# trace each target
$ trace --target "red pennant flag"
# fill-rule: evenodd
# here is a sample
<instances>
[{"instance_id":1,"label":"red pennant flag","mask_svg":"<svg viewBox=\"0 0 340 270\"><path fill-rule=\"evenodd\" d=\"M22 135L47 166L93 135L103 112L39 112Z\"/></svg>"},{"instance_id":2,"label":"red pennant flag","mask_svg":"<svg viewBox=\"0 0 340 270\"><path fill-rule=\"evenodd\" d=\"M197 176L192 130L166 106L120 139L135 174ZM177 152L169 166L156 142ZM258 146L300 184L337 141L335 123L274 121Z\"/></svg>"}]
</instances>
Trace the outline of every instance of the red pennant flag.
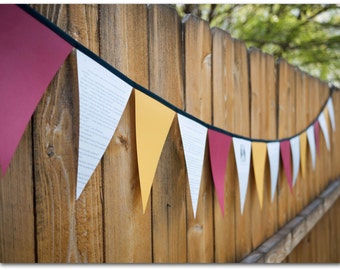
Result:
<instances>
[{"instance_id":1,"label":"red pennant flag","mask_svg":"<svg viewBox=\"0 0 340 270\"><path fill-rule=\"evenodd\" d=\"M208 135L210 155L211 168L217 196L222 213L223 216L225 210L224 203L224 186L225 188L224 182L227 162L230 146L232 139L231 137L225 134L212 130L208 129Z\"/></svg>"},{"instance_id":2,"label":"red pennant flag","mask_svg":"<svg viewBox=\"0 0 340 270\"><path fill-rule=\"evenodd\" d=\"M292 180L291 169L291 153L290 142L289 140L285 140L280 142L280 146L281 156L283 164L284 169L286 174L288 184L290 188L291 192L293 192Z\"/></svg>"},{"instance_id":3,"label":"red pennant flag","mask_svg":"<svg viewBox=\"0 0 340 270\"><path fill-rule=\"evenodd\" d=\"M4 176L11 159L30 119L39 101L50 82L72 49L72 46L65 41L52 31L16 5L1 5L0 10L0 98L0 166Z\"/></svg>"},{"instance_id":4,"label":"red pennant flag","mask_svg":"<svg viewBox=\"0 0 340 270\"><path fill-rule=\"evenodd\" d=\"M315 137L316 149L318 155L319 153L319 137L320 129L319 122L317 121L315 121L314 126L314 133Z\"/></svg>"}]
</instances>

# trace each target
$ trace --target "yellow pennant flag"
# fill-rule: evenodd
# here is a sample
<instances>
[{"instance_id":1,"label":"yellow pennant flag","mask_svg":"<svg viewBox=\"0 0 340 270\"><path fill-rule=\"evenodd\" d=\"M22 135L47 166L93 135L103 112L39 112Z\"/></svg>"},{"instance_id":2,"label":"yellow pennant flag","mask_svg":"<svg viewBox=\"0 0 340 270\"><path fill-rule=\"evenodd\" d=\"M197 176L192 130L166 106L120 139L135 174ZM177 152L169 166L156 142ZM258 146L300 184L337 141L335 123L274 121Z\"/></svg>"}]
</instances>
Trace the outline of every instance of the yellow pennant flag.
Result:
<instances>
[{"instance_id":1,"label":"yellow pennant flag","mask_svg":"<svg viewBox=\"0 0 340 270\"><path fill-rule=\"evenodd\" d=\"M301 164L301 169L303 179L305 176L306 168L306 164L307 146L307 136L306 132L303 132L300 136L300 148L301 154L300 152Z\"/></svg>"},{"instance_id":2,"label":"yellow pennant flag","mask_svg":"<svg viewBox=\"0 0 340 270\"><path fill-rule=\"evenodd\" d=\"M135 99L136 131L137 155L140 183L143 208L143 213L145 212L153 180L161 153L175 114L175 112L154 99L139 91L135 90Z\"/></svg>"},{"instance_id":3,"label":"yellow pennant flag","mask_svg":"<svg viewBox=\"0 0 340 270\"><path fill-rule=\"evenodd\" d=\"M324 111L324 116L327 124L328 122L329 124L330 120L328 109L329 108L325 107L323 113ZM327 129L329 127L328 123L327 125Z\"/></svg>"},{"instance_id":4,"label":"yellow pennant flag","mask_svg":"<svg viewBox=\"0 0 340 270\"><path fill-rule=\"evenodd\" d=\"M267 150L266 143L258 142L252 142L252 150L253 164L255 177L256 185L260 203L262 209L263 201L264 179L264 175L266 156L266 152Z\"/></svg>"}]
</instances>

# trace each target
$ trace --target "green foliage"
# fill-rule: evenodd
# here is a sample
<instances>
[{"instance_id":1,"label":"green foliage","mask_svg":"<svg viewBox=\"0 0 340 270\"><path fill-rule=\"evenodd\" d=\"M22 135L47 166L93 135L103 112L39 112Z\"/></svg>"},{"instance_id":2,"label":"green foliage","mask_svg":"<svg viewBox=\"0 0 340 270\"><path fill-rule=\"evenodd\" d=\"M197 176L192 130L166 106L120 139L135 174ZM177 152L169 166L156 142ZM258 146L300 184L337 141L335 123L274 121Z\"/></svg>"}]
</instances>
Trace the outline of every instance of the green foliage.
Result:
<instances>
[{"instance_id":1,"label":"green foliage","mask_svg":"<svg viewBox=\"0 0 340 270\"><path fill-rule=\"evenodd\" d=\"M211 27L218 27L230 33L233 37L244 41L248 47L256 47L267 53L274 55L277 58L283 58L293 65L294 65L316 77L340 87L340 5L334 4L195 4L175 5L181 16L187 13L191 13L208 21Z\"/></svg>"}]
</instances>

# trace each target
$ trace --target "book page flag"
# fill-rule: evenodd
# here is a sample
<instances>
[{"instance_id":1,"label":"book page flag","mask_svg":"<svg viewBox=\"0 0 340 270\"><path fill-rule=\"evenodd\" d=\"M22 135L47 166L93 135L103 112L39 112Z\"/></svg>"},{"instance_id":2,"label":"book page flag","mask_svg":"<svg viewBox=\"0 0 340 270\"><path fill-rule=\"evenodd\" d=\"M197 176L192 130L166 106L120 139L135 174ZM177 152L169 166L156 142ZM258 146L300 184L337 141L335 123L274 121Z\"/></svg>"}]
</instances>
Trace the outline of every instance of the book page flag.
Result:
<instances>
[{"instance_id":1,"label":"book page flag","mask_svg":"<svg viewBox=\"0 0 340 270\"><path fill-rule=\"evenodd\" d=\"M76 198L78 199L82 191L93 173L104 153L115 131L119 121L125 108L131 93L132 87L79 50L77 50L77 63L79 91L79 139L77 185Z\"/></svg>"},{"instance_id":2,"label":"book page flag","mask_svg":"<svg viewBox=\"0 0 340 270\"><path fill-rule=\"evenodd\" d=\"M178 117L179 125L181 134L186 164L188 176L192 205L194 213L194 217L196 217L197 206L198 202L203 164L205 149L207 133L207 128L197 122L194 121L187 117L177 113Z\"/></svg>"},{"instance_id":3,"label":"book page flag","mask_svg":"<svg viewBox=\"0 0 340 270\"><path fill-rule=\"evenodd\" d=\"M292 155L293 163L293 186L295 186L298 175L300 164L300 138L301 137L297 136L290 139L290 143Z\"/></svg>"},{"instance_id":4,"label":"book page flag","mask_svg":"<svg viewBox=\"0 0 340 270\"><path fill-rule=\"evenodd\" d=\"M319 143L319 139L320 129L319 122L317 121L315 121L313 127L314 125L314 133L315 139L316 151L318 155L320 151Z\"/></svg>"},{"instance_id":5,"label":"book page flag","mask_svg":"<svg viewBox=\"0 0 340 270\"><path fill-rule=\"evenodd\" d=\"M251 142L247 140L239 138L233 137L233 143L236 162L237 168L240 192L240 201L241 215L243 212L246 196L248 184L250 166L251 152Z\"/></svg>"},{"instance_id":6,"label":"book page flag","mask_svg":"<svg viewBox=\"0 0 340 270\"><path fill-rule=\"evenodd\" d=\"M306 168L306 164L307 146L307 136L306 132L303 132L300 136L300 151L301 163L301 167L302 177L305 177Z\"/></svg>"},{"instance_id":7,"label":"book page flag","mask_svg":"<svg viewBox=\"0 0 340 270\"><path fill-rule=\"evenodd\" d=\"M143 212L145 212L150 192L154 177L161 154L165 142L175 115L175 112L154 99L139 91L135 90L135 104L136 108L135 112L136 118L136 134L137 154L140 183L143 207Z\"/></svg>"},{"instance_id":8,"label":"book page flag","mask_svg":"<svg viewBox=\"0 0 340 270\"><path fill-rule=\"evenodd\" d=\"M327 107L329 114L330 119L333 132L336 130L335 122L334 109L332 99L332 97L330 97L327 103Z\"/></svg>"},{"instance_id":9,"label":"book page flag","mask_svg":"<svg viewBox=\"0 0 340 270\"><path fill-rule=\"evenodd\" d=\"M270 166L271 186L271 200L273 201L276 189L278 177L279 168L280 148L280 143L278 142L270 142L268 143L267 144L267 149Z\"/></svg>"},{"instance_id":10,"label":"book page flag","mask_svg":"<svg viewBox=\"0 0 340 270\"><path fill-rule=\"evenodd\" d=\"M266 143L260 142L252 142L252 152L253 162L254 172L257 190L260 203L260 207L262 208L263 202L264 172L265 170L266 152Z\"/></svg>"},{"instance_id":11,"label":"book page flag","mask_svg":"<svg viewBox=\"0 0 340 270\"><path fill-rule=\"evenodd\" d=\"M321 113L318 118L319 124L323 133L326 144L328 151L330 150L330 141L328 131L328 129L325 117L324 112L321 112ZM327 109L325 110L326 114L328 114Z\"/></svg>"},{"instance_id":12,"label":"book page flag","mask_svg":"<svg viewBox=\"0 0 340 270\"><path fill-rule=\"evenodd\" d=\"M30 119L44 92L72 49L72 46L44 25L16 5L6 4L2 4L0 10L0 87L1 91L0 106L0 168L4 176L15 151Z\"/></svg>"},{"instance_id":13,"label":"book page flag","mask_svg":"<svg viewBox=\"0 0 340 270\"><path fill-rule=\"evenodd\" d=\"M314 130L314 126L312 124L311 126L307 128L307 135L309 146L311 157L312 162L312 166L313 170L315 169L316 157L315 140Z\"/></svg>"},{"instance_id":14,"label":"book page flag","mask_svg":"<svg viewBox=\"0 0 340 270\"><path fill-rule=\"evenodd\" d=\"M225 176L228 157L231 141L231 137L225 134L218 132L214 130L208 129L208 135L210 155L210 159L213 179L218 200L223 216L224 214L224 204Z\"/></svg>"},{"instance_id":15,"label":"book page flag","mask_svg":"<svg viewBox=\"0 0 340 270\"><path fill-rule=\"evenodd\" d=\"M291 155L290 142L289 140L285 140L280 142L280 148L282 161L286 176L287 182L292 193L293 191L292 181L291 170Z\"/></svg>"}]
</instances>

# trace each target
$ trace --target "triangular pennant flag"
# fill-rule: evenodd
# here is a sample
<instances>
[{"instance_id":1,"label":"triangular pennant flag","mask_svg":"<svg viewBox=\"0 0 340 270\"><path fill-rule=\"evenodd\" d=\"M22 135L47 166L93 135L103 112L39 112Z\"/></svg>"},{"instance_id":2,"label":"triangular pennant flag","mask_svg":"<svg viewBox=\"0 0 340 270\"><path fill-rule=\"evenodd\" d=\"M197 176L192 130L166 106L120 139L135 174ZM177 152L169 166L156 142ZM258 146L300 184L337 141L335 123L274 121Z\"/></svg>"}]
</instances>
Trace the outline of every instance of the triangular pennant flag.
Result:
<instances>
[{"instance_id":1,"label":"triangular pennant flag","mask_svg":"<svg viewBox=\"0 0 340 270\"><path fill-rule=\"evenodd\" d=\"M303 132L300 136L300 151L301 163L301 167L302 177L305 177L306 168L306 164L307 146L307 136L306 132Z\"/></svg>"},{"instance_id":2,"label":"triangular pennant flag","mask_svg":"<svg viewBox=\"0 0 340 270\"><path fill-rule=\"evenodd\" d=\"M1 91L0 104L0 169L4 175L28 123L44 92L72 49L72 46L48 28L16 5L8 5L2 4L0 10L0 87Z\"/></svg>"},{"instance_id":3,"label":"triangular pennant flag","mask_svg":"<svg viewBox=\"0 0 340 270\"><path fill-rule=\"evenodd\" d=\"M328 129L325 117L324 112L321 112L318 118L319 124L322 130L326 144L328 151L330 150L330 142L329 138ZM328 113L327 109L326 108L325 111L327 115Z\"/></svg>"},{"instance_id":4,"label":"triangular pennant flag","mask_svg":"<svg viewBox=\"0 0 340 270\"><path fill-rule=\"evenodd\" d=\"M336 130L335 122L334 109L332 99L332 98L331 96L328 100L327 105L328 110L330 119L333 132Z\"/></svg>"},{"instance_id":5,"label":"triangular pennant flag","mask_svg":"<svg viewBox=\"0 0 340 270\"><path fill-rule=\"evenodd\" d=\"M265 164L266 158L266 150L267 148L265 143L259 142L252 142L252 151L253 163L255 178L258 195L260 203L260 207L262 208L263 202L264 179Z\"/></svg>"},{"instance_id":6,"label":"triangular pennant flag","mask_svg":"<svg viewBox=\"0 0 340 270\"><path fill-rule=\"evenodd\" d=\"M136 131L137 153L139 173L143 207L143 212L145 212L152 184L162 150L174 117L175 116L175 112L154 99L139 91L135 91L136 119Z\"/></svg>"},{"instance_id":7,"label":"triangular pennant flag","mask_svg":"<svg viewBox=\"0 0 340 270\"><path fill-rule=\"evenodd\" d=\"M314 125L314 135L315 137L316 151L318 155L320 151L319 143L319 139L320 129L319 122L317 121L315 121L313 127Z\"/></svg>"},{"instance_id":8,"label":"triangular pennant flag","mask_svg":"<svg viewBox=\"0 0 340 270\"><path fill-rule=\"evenodd\" d=\"M223 215L224 215L224 192L225 186L224 182L227 163L228 156L231 142L231 137L225 134L218 132L214 130L208 129L208 135L210 155L210 159L213 179L214 183L219 204Z\"/></svg>"},{"instance_id":9,"label":"triangular pennant flag","mask_svg":"<svg viewBox=\"0 0 340 270\"><path fill-rule=\"evenodd\" d=\"M310 151L311 155L312 165L313 171L315 168L316 161L316 157L315 140L314 127L312 124L311 126L307 128L307 135L309 146Z\"/></svg>"},{"instance_id":10,"label":"triangular pennant flag","mask_svg":"<svg viewBox=\"0 0 340 270\"><path fill-rule=\"evenodd\" d=\"M281 156L288 184L291 191L292 193L293 191L292 181L291 170L291 155L290 142L289 140L285 140L280 142L280 146Z\"/></svg>"},{"instance_id":11,"label":"triangular pennant flag","mask_svg":"<svg viewBox=\"0 0 340 270\"><path fill-rule=\"evenodd\" d=\"M270 166L271 184L271 200L273 201L276 189L277 182L278 178L279 167L280 149L280 143L278 142L271 142L267 143L267 149Z\"/></svg>"},{"instance_id":12,"label":"triangular pennant flag","mask_svg":"<svg viewBox=\"0 0 340 270\"><path fill-rule=\"evenodd\" d=\"M301 137L297 136L290 139L290 143L292 155L293 163L293 186L295 186L299 170L300 164L300 138Z\"/></svg>"},{"instance_id":13,"label":"triangular pennant flag","mask_svg":"<svg viewBox=\"0 0 340 270\"><path fill-rule=\"evenodd\" d=\"M241 215L243 212L246 196L248 184L250 166L251 152L251 142L247 140L239 138L233 137L233 143L236 162L237 168L238 176L240 191L240 199Z\"/></svg>"},{"instance_id":14,"label":"triangular pennant flag","mask_svg":"<svg viewBox=\"0 0 340 270\"><path fill-rule=\"evenodd\" d=\"M115 131L122 114L125 108L133 88L111 72L77 49L77 61L79 92L79 148L76 198L78 199L82 191L93 173L104 153Z\"/></svg>"},{"instance_id":15,"label":"triangular pennant flag","mask_svg":"<svg viewBox=\"0 0 340 270\"><path fill-rule=\"evenodd\" d=\"M185 116L178 114L178 118L184 151L188 176L190 192L192 201L192 205L194 213L194 218L196 215L198 200L200 187L202 171L204 156L206 141L207 133L207 128Z\"/></svg>"}]
</instances>

